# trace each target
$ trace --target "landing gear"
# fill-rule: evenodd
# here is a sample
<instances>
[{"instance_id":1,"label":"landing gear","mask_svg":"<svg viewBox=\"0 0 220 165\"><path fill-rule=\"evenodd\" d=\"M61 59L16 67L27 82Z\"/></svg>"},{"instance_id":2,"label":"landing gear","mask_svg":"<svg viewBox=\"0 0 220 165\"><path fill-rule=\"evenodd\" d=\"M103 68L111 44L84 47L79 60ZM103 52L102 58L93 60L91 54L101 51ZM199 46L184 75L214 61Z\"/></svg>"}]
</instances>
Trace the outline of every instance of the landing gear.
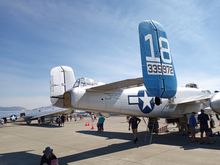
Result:
<instances>
[{"instance_id":1,"label":"landing gear","mask_svg":"<svg viewBox=\"0 0 220 165\"><path fill-rule=\"evenodd\" d=\"M158 133L159 131L159 127L158 118L150 118L149 117L148 122L147 124L144 118L143 119L143 120L147 126L148 127L149 133L148 132L148 131L146 131L146 135L145 140L146 142L148 134L151 133L150 134L149 144L151 144L152 143L153 133Z\"/></svg>"},{"instance_id":2,"label":"landing gear","mask_svg":"<svg viewBox=\"0 0 220 165\"><path fill-rule=\"evenodd\" d=\"M31 120L27 120L26 123L28 125L30 125L31 124Z\"/></svg>"},{"instance_id":3,"label":"landing gear","mask_svg":"<svg viewBox=\"0 0 220 165\"><path fill-rule=\"evenodd\" d=\"M159 127L158 118L149 118L148 123L148 128L150 133L158 133L159 131L158 132Z\"/></svg>"},{"instance_id":4,"label":"landing gear","mask_svg":"<svg viewBox=\"0 0 220 165\"><path fill-rule=\"evenodd\" d=\"M179 132L183 135L188 135L188 130L189 132L188 127L188 120L187 115L184 115L184 117L179 118L179 123L176 124L178 124Z\"/></svg>"},{"instance_id":5,"label":"landing gear","mask_svg":"<svg viewBox=\"0 0 220 165\"><path fill-rule=\"evenodd\" d=\"M4 117L3 120L4 120L4 124L8 123L7 122L7 118Z\"/></svg>"},{"instance_id":6,"label":"landing gear","mask_svg":"<svg viewBox=\"0 0 220 165\"><path fill-rule=\"evenodd\" d=\"M187 135L189 130L188 125L188 119L187 115L183 115L185 116L178 118L166 119L166 122L167 124L172 123L174 126L176 123L179 133L181 133L183 135Z\"/></svg>"}]
</instances>

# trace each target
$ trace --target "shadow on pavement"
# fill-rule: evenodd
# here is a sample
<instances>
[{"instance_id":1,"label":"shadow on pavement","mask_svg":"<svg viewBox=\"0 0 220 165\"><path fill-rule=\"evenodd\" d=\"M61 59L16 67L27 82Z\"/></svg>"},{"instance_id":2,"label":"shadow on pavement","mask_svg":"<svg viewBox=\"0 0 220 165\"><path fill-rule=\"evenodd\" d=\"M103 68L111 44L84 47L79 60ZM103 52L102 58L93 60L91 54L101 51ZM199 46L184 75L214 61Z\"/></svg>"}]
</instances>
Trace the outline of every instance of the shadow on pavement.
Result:
<instances>
[{"instance_id":1,"label":"shadow on pavement","mask_svg":"<svg viewBox=\"0 0 220 165\"><path fill-rule=\"evenodd\" d=\"M35 154L29 153L28 152L32 151L30 150L28 151L23 151L8 153L0 154L0 164L3 165L38 165L40 164L41 156Z\"/></svg>"},{"instance_id":2,"label":"shadow on pavement","mask_svg":"<svg viewBox=\"0 0 220 165\"><path fill-rule=\"evenodd\" d=\"M59 157L59 165L66 165L69 163L96 157L118 152L135 148L150 145L149 142L150 137L149 133L146 137L146 132L140 132L138 138L139 136L139 141L135 145L132 140L133 137L131 133L113 132L107 132L99 133L95 131L77 131L77 133L81 133L90 136L97 136L104 137L108 139L117 139L128 140L125 142L119 143L106 146L86 151L80 152L75 154L62 157ZM207 144L191 143L187 136L183 136L175 132L176 133L158 134L154 134L152 138L152 144L158 144L178 146L186 150L190 150L199 148L206 149L211 149L220 150L220 138L215 136L215 143L211 144ZM3 165L38 165L40 162L41 156L29 153L31 151L19 151L21 152L8 153L0 154L0 164Z\"/></svg>"},{"instance_id":3,"label":"shadow on pavement","mask_svg":"<svg viewBox=\"0 0 220 165\"><path fill-rule=\"evenodd\" d=\"M63 127L56 125L58 124L40 124L40 125L36 123L31 123L30 125L26 125L28 124L21 122L23 123L14 123L17 125L22 126L35 127L48 128L61 128Z\"/></svg>"},{"instance_id":4,"label":"shadow on pavement","mask_svg":"<svg viewBox=\"0 0 220 165\"><path fill-rule=\"evenodd\" d=\"M126 142L124 143L114 144L99 148L91 150L86 151L79 153L67 156L59 158L60 165L67 165L68 163L82 160L91 158L105 155L122 151L129 149L135 148L138 146L136 145L135 145L131 142Z\"/></svg>"},{"instance_id":5,"label":"shadow on pavement","mask_svg":"<svg viewBox=\"0 0 220 165\"><path fill-rule=\"evenodd\" d=\"M210 137L210 140L211 144L203 144L203 145L198 142L194 142L194 143L191 142L189 137L185 135L183 135L177 132L169 132L171 133L161 134L153 134L152 136L152 140L151 144L160 144L167 145L180 146L181 148L188 149L193 148L191 149L198 148L214 149L219 150L220 148L220 136L216 136ZM95 131L77 131L77 133L81 133L89 135L104 137L105 137L108 139L117 139L128 140L132 141L133 136L132 133L114 132L110 132L106 131L102 133L99 133ZM150 136L149 132L139 132L138 137L139 135L139 141L140 145L148 145L150 142ZM200 139L198 138L197 140L199 141Z\"/></svg>"},{"instance_id":6,"label":"shadow on pavement","mask_svg":"<svg viewBox=\"0 0 220 165\"><path fill-rule=\"evenodd\" d=\"M133 137L131 133L111 132L106 132L100 133L93 131L77 131L77 133L81 133L94 136L98 136L105 137L108 139L117 139L130 140L127 142L116 144L114 144L99 148L82 152L80 153L75 154L59 158L59 161L61 165L67 165L68 163L82 160L105 155L122 151L135 148L144 146L149 145L149 141L150 137L149 133L146 137L146 132L140 132L139 135L139 140L137 144L133 144L132 139ZM179 146L185 150L189 150L198 148L219 150L220 148L220 139L218 136L215 140L215 143L211 144L202 144L204 145L197 143L191 143L188 137L187 136L183 136L177 133L169 133L167 134L154 134L152 140L152 144L157 144L170 145Z\"/></svg>"}]
</instances>

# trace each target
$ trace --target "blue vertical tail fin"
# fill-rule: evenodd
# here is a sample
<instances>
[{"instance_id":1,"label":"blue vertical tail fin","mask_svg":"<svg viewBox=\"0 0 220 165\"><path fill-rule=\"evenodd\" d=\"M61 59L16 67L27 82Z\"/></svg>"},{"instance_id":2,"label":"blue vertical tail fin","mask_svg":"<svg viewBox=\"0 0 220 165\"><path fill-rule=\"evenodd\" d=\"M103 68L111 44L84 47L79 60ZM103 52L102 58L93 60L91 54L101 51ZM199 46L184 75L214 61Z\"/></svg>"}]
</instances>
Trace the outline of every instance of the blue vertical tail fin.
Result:
<instances>
[{"instance_id":1,"label":"blue vertical tail fin","mask_svg":"<svg viewBox=\"0 0 220 165\"><path fill-rule=\"evenodd\" d=\"M142 69L144 84L147 90L148 96L152 97L169 98L173 97L176 93L177 84L176 75L170 51L169 43L167 37L166 33L160 24L154 21L144 21L139 24L139 31L140 47L141 53Z\"/></svg>"}]
</instances>

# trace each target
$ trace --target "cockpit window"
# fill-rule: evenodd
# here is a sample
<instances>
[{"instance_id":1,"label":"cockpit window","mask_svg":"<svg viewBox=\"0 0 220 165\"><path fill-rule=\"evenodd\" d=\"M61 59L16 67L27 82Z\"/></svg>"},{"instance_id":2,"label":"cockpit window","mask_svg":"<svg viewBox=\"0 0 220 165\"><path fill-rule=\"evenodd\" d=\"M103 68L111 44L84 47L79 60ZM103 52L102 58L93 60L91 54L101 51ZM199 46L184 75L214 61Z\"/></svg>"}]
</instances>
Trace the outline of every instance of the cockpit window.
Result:
<instances>
[{"instance_id":1,"label":"cockpit window","mask_svg":"<svg viewBox=\"0 0 220 165\"><path fill-rule=\"evenodd\" d=\"M77 79L74 85L73 84L73 89L75 87L79 87L80 83L80 79Z\"/></svg>"},{"instance_id":2,"label":"cockpit window","mask_svg":"<svg viewBox=\"0 0 220 165\"><path fill-rule=\"evenodd\" d=\"M185 85L185 87L192 88L198 88L197 84L193 83L189 83Z\"/></svg>"},{"instance_id":3,"label":"cockpit window","mask_svg":"<svg viewBox=\"0 0 220 165\"><path fill-rule=\"evenodd\" d=\"M99 84L98 81L96 81L92 79L84 77L77 79L73 87L77 87L82 86L80 87L90 86L94 86Z\"/></svg>"}]
</instances>

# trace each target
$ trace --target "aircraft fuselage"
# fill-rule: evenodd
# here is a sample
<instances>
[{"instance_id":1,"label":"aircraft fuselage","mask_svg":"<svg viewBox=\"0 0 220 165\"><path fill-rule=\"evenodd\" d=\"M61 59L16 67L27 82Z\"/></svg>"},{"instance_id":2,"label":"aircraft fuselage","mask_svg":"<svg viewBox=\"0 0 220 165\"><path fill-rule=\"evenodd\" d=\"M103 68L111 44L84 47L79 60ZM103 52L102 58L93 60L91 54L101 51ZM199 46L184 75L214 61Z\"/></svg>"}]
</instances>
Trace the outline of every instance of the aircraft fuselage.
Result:
<instances>
[{"instance_id":1,"label":"aircraft fuselage","mask_svg":"<svg viewBox=\"0 0 220 165\"><path fill-rule=\"evenodd\" d=\"M174 98L170 99L162 99L162 103L160 105L156 105L153 97L148 97L144 86L139 86L141 87L136 87L118 90L107 92L101 93L103 92L86 92L86 88L80 87L74 88L70 91L71 97L71 106L76 109L80 109L90 111L100 112L115 113L140 116L153 117L169 118L170 117L182 117L184 113L186 114L188 109L192 109L196 112L200 111L201 107L201 103L188 104L183 106L179 105L178 106L174 103L188 97L191 95L205 95L204 91L199 89L187 88L178 88L177 92Z\"/></svg>"}]
</instances>

